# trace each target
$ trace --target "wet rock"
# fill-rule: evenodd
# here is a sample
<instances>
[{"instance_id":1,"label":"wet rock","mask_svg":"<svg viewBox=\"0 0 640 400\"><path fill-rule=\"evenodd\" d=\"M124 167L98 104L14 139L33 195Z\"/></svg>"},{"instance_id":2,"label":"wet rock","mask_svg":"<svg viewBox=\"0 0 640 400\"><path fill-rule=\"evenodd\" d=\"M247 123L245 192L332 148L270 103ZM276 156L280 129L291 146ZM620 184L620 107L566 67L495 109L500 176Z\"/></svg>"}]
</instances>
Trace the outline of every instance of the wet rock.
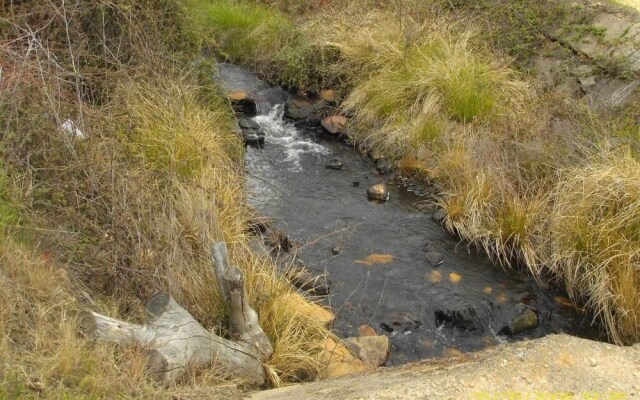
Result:
<instances>
[{"instance_id":1,"label":"wet rock","mask_svg":"<svg viewBox=\"0 0 640 400\"><path fill-rule=\"evenodd\" d=\"M441 208L438 208L432 215L432 220L439 223L443 222L445 220L446 216L447 215L445 210Z\"/></svg>"},{"instance_id":2,"label":"wet rock","mask_svg":"<svg viewBox=\"0 0 640 400\"><path fill-rule=\"evenodd\" d=\"M330 291L327 280L325 276L315 274L307 271L297 274L296 274L289 277L290 282L297 288L311 295L320 296L327 296Z\"/></svg>"},{"instance_id":3,"label":"wet rock","mask_svg":"<svg viewBox=\"0 0 640 400\"><path fill-rule=\"evenodd\" d=\"M284 117L296 121L309 119L314 113L314 108L313 104L309 101L304 99L295 98L288 100L285 104Z\"/></svg>"},{"instance_id":4,"label":"wet rock","mask_svg":"<svg viewBox=\"0 0 640 400\"><path fill-rule=\"evenodd\" d=\"M346 117L339 115L329 116L321 120L321 126L329 133L335 135L343 133L347 123Z\"/></svg>"},{"instance_id":5,"label":"wet rock","mask_svg":"<svg viewBox=\"0 0 640 400\"><path fill-rule=\"evenodd\" d=\"M325 168L330 169L336 170L340 170L344 167L343 163L336 158L334 158L325 165Z\"/></svg>"},{"instance_id":6,"label":"wet rock","mask_svg":"<svg viewBox=\"0 0 640 400\"><path fill-rule=\"evenodd\" d=\"M359 181L353 181L352 184L353 187L359 187L360 183Z\"/></svg>"},{"instance_id":7,"label":"wet rock","mask_svg":"<svg viewBox=\"0 0 640 400\"><path fill-rule=\"evenodd\" d=\"M386 175L388 175L391 171L391 166L387 159L384 157L382 157L376 160L376 170L380 173Z\"/></svg>"},{"instance_id":8,"label":"wet rock","mask_svg":"<svg viewBox=\"0 0 640 400\"><path fill-rule=\"evenodd\" d=\"M236 113L249 117L255 116L257 113L257 105L255 99L247 92L242 90L230 91L232 92L227 93L227 96L230 101L233 108Z\"/></svg>"},{"instance_id":9,"label":"wet rock","mask_svg":"<svg viewBox=\"0 0 640 400\"><path fill-rule=\"evenodd\" d=\"M518 314L512 318L499 330L499 334L503 335L514 336L520 333L537 328L539 324L538 316L536 312L529 307L523 304L519 304L514 311Z\"/></svg>"},{"instance_id":10,"label":"wet rock","mask_svg":"<svg viewBox=\"0 0 640 400\"><path fill-rule=\"evenodd\" d=\"M360 337L369 336L378 336L378 335L374 328L368 325L361 325L358 329L358 333Z\"/></svg>"},{"instance_id":11,"label":"wet rock","mask_svg":"<svg viewBox=\"0 0 640 400\"><path fill-rule=\"evenodd\" d=\"M389 199L389 192L387 187L385 183L381 183L370 186L367 190L367 195L369 199L381 201L385 201Z\"/></svg>"},{"instance_id":12,"label":"wet rock","mask_svg":"<svg viewBox=\"0 0 640 400\"><path fill-rule=\"evenodd\" d=\"M338 245L337 245L332 248L332 253L333 255L337 255L341 253L342 251L342 247Z\"/></svg>"},{"instance_id":13,"label":"wet rock","mask_svg":"<svg viewBox=\"0 0 640 400\"><path fill-rule=\"evenodd\" d=\"M265 140L265 134L262 130L259 124L252 120L247 118L242 117L237 119L238 125L241 129L241 136L245 144L249 145L258 146L258 147L263 145Z\"/></svg>"},{"instance_id":14,"label":"wet rock","mask_svg":"<svg viewBox=\"0 0 640 400\"><path fill-rule=\"evenodd\" d=\"M399 333L407 333L415 331L423 324L417 320L415 316L409 313L403 312L392 312L385 316L384 320L380 323L380 327L386 331L390 333L396 332Z\"/></svg>"},{"instance_id":15,"label":"wet rock","mask_svg":"<svg viewBox=\"0 0 640 400\"><path fill-rule=\"evenodd\" d=\"M431 266L436 267L441 265L444 261L444 256L440 253L436 251L430 251L425 254L425 256L427 261Z\"/></svg>"},{"instance_id":16,"label":"wet rock","mask_svg":"<svg viewBox=\"0 0 640 400\"><path fill-rule=\"evenodd\" d=\"M319 345L320 351L317 356L319 361L326 366L320 373L320 378L331 378L353 374L371 372L373 368L358 358L344 345L329 337Z\"/></svg>"},{"instance_id":17,"label":"wet rock","mask_svg":"<svg viewBox=\"0 0 640 400\"><path fill-rule=\"evenodd\" d=\"M326 326L329 326L335 318L335 316L332 312L321 306L315 303L310 302L297 293L291 293L279 296L273 301L271 306L274 311L287 309L298 315L307 317L313 319Z\"/></svg>"},{"instance_id":18,"label":"wet rock","mask_svg":"<svg viewBox=\"0 0 640 400\"><path fill-rule=\"evenodd\" d=\"M248 118L239 118L237 119L238 125L241 129L250 129L257 130L261 129L261 126L256 122L255 121Z\"/></svg>"},{"instance_id":19,"label":"wet rock","mask_svg":"<svg viewBox=\"0 0 640 400\"><path fill-rule=\"evenodd\" d=\"M365 336L363 337L356 337L344 339L341 341L347 348L361 360L371 367L374 368L385 365L389 358L391 347L389 338L386 336Z\"/></svg>"},{"instance_id":20,"label":"wet rock","mask_svg":"<svg viewBox=\"0 0 640 400\"><path fill-rule=\"evenodd\" d=\"M460 310L439 310L435 311L435 322L437 326L443 325L448 328L453 328L465 332L480 330L482 327L476 313L475 309L471 307Z\"/></svg>"}]
</instances>

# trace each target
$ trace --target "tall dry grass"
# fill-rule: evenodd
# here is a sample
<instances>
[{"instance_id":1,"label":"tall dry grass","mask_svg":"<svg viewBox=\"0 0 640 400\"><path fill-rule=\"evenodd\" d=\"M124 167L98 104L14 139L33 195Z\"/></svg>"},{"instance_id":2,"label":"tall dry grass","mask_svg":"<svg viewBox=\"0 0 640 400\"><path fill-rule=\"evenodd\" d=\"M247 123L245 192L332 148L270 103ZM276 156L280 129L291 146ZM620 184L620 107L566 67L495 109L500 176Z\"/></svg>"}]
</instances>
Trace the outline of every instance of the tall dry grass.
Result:
<instances>
[{"instance_id":1,"label":"tall dry grass","mask_svg":"<svg viewBox=\"0 0 640 400\"><path fill-rule=\"evenodd\" d=\"M159 388L145 376L141 349L122 349L89 342L77 336L75 322L77 312L87 308L133 322L143 321L145 300L158 291L170 292L202 325L224 336L225 316L216 292L208 245L214 239L228 242L231 261L246 271L249 297L277 351L266 366L273 386L285 381L313 378L321 366L315 358L316 343L328 335L328 329L305 315L292 315L286 302L276 302L277 297L294 292L289 283L275 272L273 259L253 253L246 225L253 216L245 201L243 183L243 145L236 133L230 107L217 86L200 78L209 72L191 70L196 46L179 40L197 35L188 29L177 3L170 1L133 4L124 0L116 2L36 2L32 4L3 4L3 22L11 28L2 32L3 79L0 83L0 115L3 162L0 189L1 228L11 234L1 238L0 295L5 306L0 314L2 343L0 381L3 395L65 397L80 398L127 397L164 398L180 392L180 388ZM187 387L213 387L222 380L214 367L187 377ZM68 118L84 133L81 137L60 127ZM102 32L85 35L91 26Z\"/></svg>"}]
</instances>

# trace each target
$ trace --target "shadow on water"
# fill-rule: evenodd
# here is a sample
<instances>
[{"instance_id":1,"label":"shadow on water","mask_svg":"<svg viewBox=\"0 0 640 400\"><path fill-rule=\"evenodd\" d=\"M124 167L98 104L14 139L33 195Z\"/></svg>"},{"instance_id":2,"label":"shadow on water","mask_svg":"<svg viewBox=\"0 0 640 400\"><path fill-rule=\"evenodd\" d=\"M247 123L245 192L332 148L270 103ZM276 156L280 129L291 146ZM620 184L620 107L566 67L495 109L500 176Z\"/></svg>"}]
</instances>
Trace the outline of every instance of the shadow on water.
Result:
<instances>
[{"instance_id":1,"label":"shadow on water","mask_svg":"<svg viewBox=\"0 0 640 400\"><path fill-rule=\"evenodd\" d=\"M450 236L426 214L416 208L417 195L390 184L390 200L384 203L368 202L366 195L367 186L386 180L376 174L373 162L342 142L310 130L300 130L282 120L283 105L289 94L257 79L255 75L237 66L220 64L222 83L230 90L247 90L259 99L259 115L254 119L266 132L265 146L260 149L249 147L246 154L247 186L251 204L263 214L279 222L280 229L301 245L298 255L312 271L327 274L330 283L330 296L325 300L337 315L333 328L340 336L356 336L360 325L367 324L391 338L392 353L389 365L438 356L453 349L471 351L504 341L539 337L550 333L563 332L594 338L596 329L589 327L590 320L565 304L561 293L541 289L531 277L507 271L495 266L483 255L476 253ZM528 307L535 311L540 322L538 327L515 336L501 335L503 326ZM326 169L325 164L336 157L345 165L342 170ZM434 267L426 256L428 252L443 257L442 263Z\"/></svg>"}]
</instances>

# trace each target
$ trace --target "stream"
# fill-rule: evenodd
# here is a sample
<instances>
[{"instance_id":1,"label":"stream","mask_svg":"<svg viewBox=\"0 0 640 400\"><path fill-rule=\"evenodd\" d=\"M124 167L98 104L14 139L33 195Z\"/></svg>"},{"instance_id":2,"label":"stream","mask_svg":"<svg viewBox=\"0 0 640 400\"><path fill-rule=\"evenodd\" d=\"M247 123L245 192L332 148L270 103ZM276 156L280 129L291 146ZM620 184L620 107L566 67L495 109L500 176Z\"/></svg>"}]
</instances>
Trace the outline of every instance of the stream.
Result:
<instances>
[{"instance_id":1,"label":"stream","mask_svg":"<svg viewBox=\"0 0 640 400\"><path fill-rule=\"evenodd\" d=\"M368 202L366 192L370 185L386 181L385 177L375 173L375 163L342 141L312 129L299 129L283 119L284 102L291 96L282 89L271 87L247 70L228 64L219 64L220 77L226 90L246 90L258 99L258 115L252 119L260 125L266 136L262 148L248 147L246 152L247 188L251 204L260 214L273 219L279 229L300 245L297 255L313 273L326 274L331 293L321 301L337 314L333 329L340 337L357 336L360 325L369 325L379 333L390 336L392 345L391 356L387 365L395 365L426 358L477 350L493 344L562 332L595 339L599 333L591 326L591 317L580 314L568 304L563 293L541 287L528 275L504 270L448 233L426 213L416 206L419 196L388 181L390 199L382 203ZM525 309L534 310L539 320L538 327L513 336L506 334L502 327ZM335 157L345 165L341 170L324 168ZM427 259L428 251L444 259L439 265Z\"/></svg>"}]
</instances>

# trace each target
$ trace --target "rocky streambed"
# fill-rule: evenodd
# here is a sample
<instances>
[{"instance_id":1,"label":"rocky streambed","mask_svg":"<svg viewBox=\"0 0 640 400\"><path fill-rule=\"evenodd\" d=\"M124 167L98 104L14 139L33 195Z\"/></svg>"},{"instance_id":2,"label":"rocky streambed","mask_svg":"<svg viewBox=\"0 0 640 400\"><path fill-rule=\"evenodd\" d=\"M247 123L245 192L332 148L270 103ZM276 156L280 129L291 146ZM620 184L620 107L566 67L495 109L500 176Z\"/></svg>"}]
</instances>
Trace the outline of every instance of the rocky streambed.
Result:
<instances>
[{"instance_id":1,"label":"rocky streambed","mask_svg":"<svg viewBox=\"0 0 640 400\"><path fill-rule=\"evenodd\" d=\"M501 269L445 232L437 221L443 217L420 209L421 194L420 189L398 185L389 162L382 157L362 154L344 133L345 118L334 114L336 105L330 91L321 93L317 99L296 98L280 88L271 87L248 71L230 64L219 64L219 76L239 116L239 128L248 146L246 154L247 186L252 206L272 222L258 225L257 232L268 237L269 247L281 260L282 266L302 272L292 277L295 283L334 313L333 329L340 337L386 335L391 341L391 356L386 365L396 365L416 360L479 350L490 345L562 332L589 338L598 337L597 329L590 326L591 318L576 311L563 293L541 287L527 275Z\"/></svg>"}]
</instances>

